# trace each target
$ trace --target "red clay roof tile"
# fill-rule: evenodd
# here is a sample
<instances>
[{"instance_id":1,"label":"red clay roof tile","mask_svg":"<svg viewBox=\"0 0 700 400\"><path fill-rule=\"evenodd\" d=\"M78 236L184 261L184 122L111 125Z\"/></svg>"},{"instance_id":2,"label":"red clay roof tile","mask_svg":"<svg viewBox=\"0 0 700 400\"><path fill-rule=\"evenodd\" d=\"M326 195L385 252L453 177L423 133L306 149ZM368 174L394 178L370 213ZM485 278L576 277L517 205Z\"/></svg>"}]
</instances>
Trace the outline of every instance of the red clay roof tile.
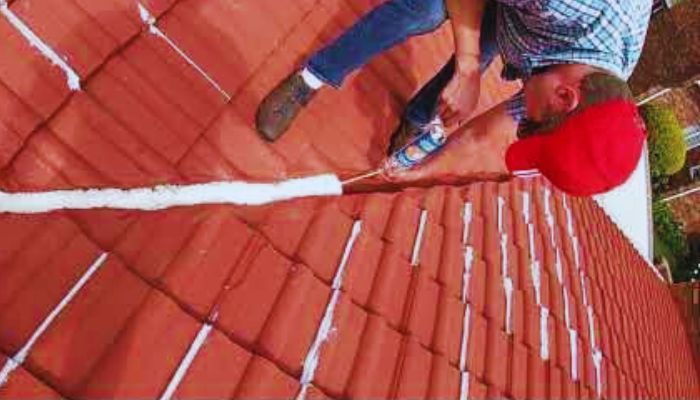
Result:
<instances>
[{"instance_id":1,"label":"red clay roof tile","mask_svg":"<svg viewBox=\"0 0 700 400\"><path fill-rule=\"evenodd\" d=\"M166 296L157 291L152 291L139 310L119 333L118 338L100 358L96 359L89 378L81 386L77 396L83 398L147 398L157 397L161 394L187 351L199 328L198 322L188 315ZM123 377L118 381L114 380L114 376Z\"/></svg>"},{"instance_id":2,"label":"red clay roof tile","mask_svg":"<svg viewBox=\"0 0 700 400\"><path fill-rule=\"evenodd\" d=\"M397 387L395 397L399 399L422 399L427 397L430 381L430 376L432 364L432 354L414 339L407 337L405 340L400 368L398 375Z\"/></svg>"},{"instance_id":3,"label":"red clay roof tile","mask_svg":"<svg viewBox=\"0 0 700 400\"><path fill-rule=\"evenodd\" d=\"M319 210L306 232L297 253L298 259L311 269L316 275L328 284L332 282L346 247L354 222L334 205Z\"/></svg>"},{"instance_id":4,"label":"red clay roof tile","mask_svg":"<svg viewBox=\"0 0 700 400\"><path fill-rule=\"evenodd\" d=\"M237 265L227 285L228 287L219 307L219 317L216 323L223 331L240 343L250 347L255 343L263 328L288 277L293 264L269 246L265 246L256 254L251 259L243 260Z\"/></svg>"},{"instance_id":5,"label":"red clay roof tile","mask_svg":"<svg viewBox=\"0 0 700 400\"><path fill-rule=\"evenodd\" d=\"M355 302L362 306L367 304L380 263L384 247L383 241L365 228L364 220L362 230L358 237L350 254L343 282L342 287Z\"/></svg>"},{"instance_id":6,"label":"red clay roof tile","mask_svg":"<svg viewBox=\"0 0 700 400\"><path fill-rule=\"evenodd\" d=\"M322 351L314 381L315 385L334 398L342 397L351 375L354 361L360 350L360 344L363 331L368 319L368 315L366 311L352 303L347 296L341 295L333 316L333 331L327 341L322 344Z\"/></svg>"},{"instance_id":7,"label":"red clay roof tile","mask_svg":"<svg viewBox=\"0 0 700 400\"><path fill-rule=\"evenodd\" d=\"M460 387L461 377L459 371L449 363L447 359L439 355L435 355L432 360L432 366L430 384L428 394L428 398L438 399L459 399L460 395Z\"/></svg>"},{"instance_id":8,"label":"red clay roof tile","mask_svg":"<svg viewBox=\"0 0 700 400\"><path fill-rule=\"evenodd\" d=\"M273 360L286 371L295 376L301 373L304 359L318 329L329 298L329 288L314 276L310 270L301 265L297 265L292 268L291 273L272 311L258 340L258 346L262 354Z\"/></svg>"},{"instance_id":9,"label":"red clay roof tile","mask_svg":"<svg viewBox=\"0 0 700 400\"><path fill-rule=\"evenodd\" d=\"M405 329L408 334L416 337L419 343L427 347L431 345L436 324L437 314L437 310L440 294L440 285L421 272L414 275L413 290L410 308L408 310L408 316L405 325Z\"/></svg>"},{"instance_id":10,"label":"red clay roof tile","mask_svg":"<svg viewBox=\"0 0 700 400\"><path fill-rule=\"evenodd\" d=\"M27 400L38 399L59 399L62 397L51 388L23 368L19 367L9 377L7 381L0 388L0 398L7 399ZM4 355L0 355L0 365L5 365L7 359Z\"/></svg>"},{"instance_id":11,"label":"red clay roof tile","mask_svg":"<svg viewBox=\"0 0 700 400\"><path fill-rule=\"evenodd\" d=\"M259 356L254 356L248 365L235 393L234 398L260 399L281 398L291 398L295 396L299 389L299 382L291 376L287 375L279 369L271 362Z\"/></svg>"},{"instance_id":12,"label":"red clay roof tile","mask_svg":"<svg viewBox=\"0 0 700 400\"><path fill-rule=\"evenodd\" d=\"M431 348L437 353L443 355L453 365L459 365L464 326L465 306L455 297L445 294L444 289L440 296L440 302L438 306L438 318L436 322L435 331Z\"/></svg>"},{"instance_id":13,"label":"red clay roof tile","mask_svg":"<svg viewBox=\"0 0 700 400\"><path fill-rule=\"evenodd\" d=\"M352 377L346 390L346 395L353 398L387 397L391 388L398 360L399 350L401 346L401 335L386 324L381 318L370 315L365 328L353 369Z\"/></svg>"},{"instance_id":14,"label":"red clay roof tile","mask_svg":"<svg viewBox=\"0 0 700 400\"><path fill-rule=\"evenodd\" d=\"M411 267L409 261L400 255L395 245L385 245L382 257L376 277L373 284L368 306L369 309L385 318L393 327L398 328L402 321L404 309L409 291L413 267Z\"/></svg>"},{"instance_id":15,"label":"red clay roof tile","mask_svg":"<svg viewBox=\"0 0 700 400\"><path fill-rule=\"evenodd\" d=\"M182 398L202 397L215 398L228 398L232 397L252 357L251 353L232 342L218 331L212 331L204 345L193 361L175 393L175 397Z\"/></svg>"},{"instance_id":16,"label":"red clay roof tile","mask_svg":"<svg viewBox=\"0 0 700 400\"><path fill-rule=\"evenodd\" d=\"M82 385L91 375L93 369L103 355L107 354L134 313L139 310L150 289L146 284L126 269L116 257L109 257L99 271L94 275L36 343L27 360L28 368L34 371L39 371L38 376L48 382L63 393L77 395ZM76 352L76 343L80 343L80 351Z\"/></svg>"}]
</instances>

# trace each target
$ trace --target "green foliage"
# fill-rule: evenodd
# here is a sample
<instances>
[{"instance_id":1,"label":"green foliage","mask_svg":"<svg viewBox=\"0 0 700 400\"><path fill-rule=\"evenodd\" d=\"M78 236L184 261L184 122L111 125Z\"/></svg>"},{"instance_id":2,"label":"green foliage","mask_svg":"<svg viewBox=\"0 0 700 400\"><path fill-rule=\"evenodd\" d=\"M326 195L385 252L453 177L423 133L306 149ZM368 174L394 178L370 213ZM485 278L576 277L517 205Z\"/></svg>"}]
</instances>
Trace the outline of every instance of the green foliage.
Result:
<instances>
[{"instance_id":1,"label":"green foliage","mask_svg":"<svg viewBox=\"0 0 700 400\"><path fill-rule=\"evenodd\" d=\"M653 219L657 249L658 255L666 257L670 264L675 275L683 275L683 271L679 271L680 261L684 260L688 257L689 249L685 235L677 221L676 221L668 204L661 202L655 202L653 205Z\"/></svg>"},{"instance_id":2,"label":"green foliage","mask_svg":"<svg viewBox=\"0 0 700 400\"><path fill-rule=\"evenodd\" d=\"M657 180L664 176L672 175L680 171L685 164L686 159L687 147L684 135L684 131L672 110L668 107L656 105L646 105L640 108L641 114L645 121L649 136L649 145L651 174L653 179Z\"/></svg>"}]
</instances>

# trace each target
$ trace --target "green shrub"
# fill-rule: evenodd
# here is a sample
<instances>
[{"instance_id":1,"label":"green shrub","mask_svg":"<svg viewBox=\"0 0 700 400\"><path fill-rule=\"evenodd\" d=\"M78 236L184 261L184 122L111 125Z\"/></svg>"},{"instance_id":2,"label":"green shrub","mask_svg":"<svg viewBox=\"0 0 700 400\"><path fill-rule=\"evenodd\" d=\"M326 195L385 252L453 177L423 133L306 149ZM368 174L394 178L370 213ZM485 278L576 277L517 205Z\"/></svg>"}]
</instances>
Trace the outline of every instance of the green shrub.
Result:
<instances>
[{"instance_id":1,"label":"green shrub","mask_svg":"<svg viewBox=\"0 0 700 400\"><path fill-rule=\"evenodd\" d=\"M681 170L685 164L686 159L687 147L685 140L684 131L672 110L668 107L656 105L644 105L640 110L642 116L646 124L649 136L650 168L651 168L652 178L658 178L675 174Z\"/></svg>"},{"instance_id":2,"label":"green shrub","mask_svg":"<svg viewBox=\"0 0 700 400\"><path fill-rule=\"evenodd\" d=\"M654 229L659 239L664 242L664 247L671 251L674 258L680 259L686 256L689 252L686 237L680 226L673 215L671 210L667 203L658 202L653 203L653 217Z\"/></svg>"}]
</instances>

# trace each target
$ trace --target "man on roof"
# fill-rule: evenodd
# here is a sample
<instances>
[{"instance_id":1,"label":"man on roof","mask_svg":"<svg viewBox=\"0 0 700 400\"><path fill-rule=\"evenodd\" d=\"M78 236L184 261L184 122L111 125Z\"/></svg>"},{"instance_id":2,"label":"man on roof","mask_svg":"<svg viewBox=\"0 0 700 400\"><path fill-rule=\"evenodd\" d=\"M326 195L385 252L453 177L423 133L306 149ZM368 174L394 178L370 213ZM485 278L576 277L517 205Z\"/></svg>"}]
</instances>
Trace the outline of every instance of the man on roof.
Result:
<instances>
[{"instance_id":1,"label":"man on roof","mask_svg":"<svg viewBox=\"0 0 700 400\"><path fill-rule=\"evenodd\" d=\"M435 156L411 171L390 171L389 175L398 180L415 180L435 176L459 175L459 141L479 127L508 120L520 139L508 147L504 156L508 171L538 170L560 189L575 195L590 195L605 192L625 182L634 170L642 153L645 131L626 83L640 57L651 12L652 0L387 0L371 11L333 42L312 56L305 65L282 82L262 101L257 114L257 129L266 140L275 141L286 131L300 111L312 100L316 92L326 86L338 88L349 74L366 64L372 57L413 36L435 31L449 18L453 29L455 52L447 63L409 102L398 128L392 137L389 153L399 149L425 130L438 115L449 128L467 122L479 100L481 75L499 53L504 61L503 79L523 81L523 90L509 100L470 122L471 129L461 129L451 135L446 146Z\"/></svg>"}]
</instances>

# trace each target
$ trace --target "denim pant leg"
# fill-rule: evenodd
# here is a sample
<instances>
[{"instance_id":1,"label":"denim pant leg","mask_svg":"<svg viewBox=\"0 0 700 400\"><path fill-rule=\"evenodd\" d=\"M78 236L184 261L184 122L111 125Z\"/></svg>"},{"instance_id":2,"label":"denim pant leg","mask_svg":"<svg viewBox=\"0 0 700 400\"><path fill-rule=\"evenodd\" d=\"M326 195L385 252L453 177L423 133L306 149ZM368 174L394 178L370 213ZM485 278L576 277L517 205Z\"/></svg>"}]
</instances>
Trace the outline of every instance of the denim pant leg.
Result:
<instances>
[{"instance_id":1,"label":"denim pant leg","mask_svg":"<svg viewBox=\"0 0 700 400\"><path fill-rule=\"evenodd\" d=\"M424 86L420 90L412 99L407 106L405 113L405 118L412 123L416 125L425 125L432 121L436 114L440 96L445 87L450 83L455 71L455 58L453 55L445 66ZM480 69L482 72L486 70L492 62L498 53L496 25L497 6L495 0L488 0L484 12L480 37Z\"/></svg>"},{"instance_id":2,"label":"denim pant leg","mask_svg":"<svg viewBox=\"0 0 700 400\"><path fill-rule=\"evenodd\" d=\"M413 36L433 31L445 22L447 15L444 0L387 0L362 18L353 26L332 43L314 55L307 63L306 67L320 79L331 86L339 87L347 75L364 65L374 56Z\"/></svg>"}]
</instances>

